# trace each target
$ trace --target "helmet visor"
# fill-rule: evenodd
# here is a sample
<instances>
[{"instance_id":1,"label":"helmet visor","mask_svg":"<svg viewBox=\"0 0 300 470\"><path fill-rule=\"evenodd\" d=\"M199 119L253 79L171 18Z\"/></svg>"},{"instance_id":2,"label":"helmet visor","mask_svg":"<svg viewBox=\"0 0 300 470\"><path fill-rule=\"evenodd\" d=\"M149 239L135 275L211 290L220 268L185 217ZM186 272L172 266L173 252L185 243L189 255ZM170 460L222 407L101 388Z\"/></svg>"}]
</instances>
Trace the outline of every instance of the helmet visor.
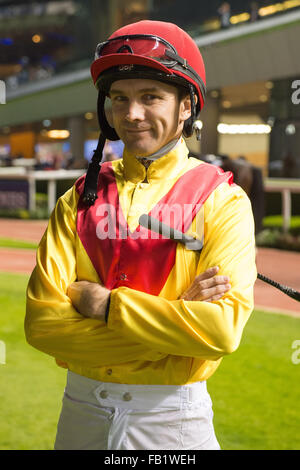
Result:
<instances>
[{"instance_id":1,"label":"helmet visor","mask_svg":"<svg viewBox=\"0 0 300 470\"><path fill-rule=\"evenodd\" d=\"M97 45L95 56L95 60L105 56L118 53L123 54L133 54L142 56L159 61L161 63L170 67L176 65L176 60L174 60L174 55L177 55L176 49L169 43L165 40L157 36L136 34L138 35L129 35L116 37Z\"/></svg>"}]
</instances>

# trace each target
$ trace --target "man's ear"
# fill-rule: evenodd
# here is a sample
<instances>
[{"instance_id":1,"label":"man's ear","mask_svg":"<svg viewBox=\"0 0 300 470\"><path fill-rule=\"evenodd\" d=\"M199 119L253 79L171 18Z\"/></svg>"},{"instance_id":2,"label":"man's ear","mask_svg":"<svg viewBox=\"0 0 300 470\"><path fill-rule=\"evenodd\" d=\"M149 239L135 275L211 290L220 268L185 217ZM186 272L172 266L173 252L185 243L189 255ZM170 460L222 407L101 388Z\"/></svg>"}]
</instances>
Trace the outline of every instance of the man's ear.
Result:
<instances>
[{"instance_id":1,"label":"man's ear","mask_svg":"<svg viewBox=\"0 0 300 470\"><path fill-rule=\"evenodd\" d=\"M191 117L191 99L189 94L188 94L182 99L181 104L181 117L183 121L185 121L189 118ZM195 104L197 104L198 98L196 94L194 96L195 100Z\"/></svg>"}]
</instances>

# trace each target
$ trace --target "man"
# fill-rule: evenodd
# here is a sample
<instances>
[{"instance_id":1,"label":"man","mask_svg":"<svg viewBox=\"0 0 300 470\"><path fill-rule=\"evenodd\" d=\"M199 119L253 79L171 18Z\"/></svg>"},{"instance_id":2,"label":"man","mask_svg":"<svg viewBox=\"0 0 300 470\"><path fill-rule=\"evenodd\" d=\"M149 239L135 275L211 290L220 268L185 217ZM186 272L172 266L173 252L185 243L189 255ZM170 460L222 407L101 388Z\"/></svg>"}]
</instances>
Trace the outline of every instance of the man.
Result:
<instances>
[{"instance_id":1,"label":"man","mask_svg":"<svg viewBox=\"0 0 300 470\"><path fill-rule=\"evenodd\" d=\"M227 2L223 2L218 9L218 12L220 16L221 26L222 30L223 29L229 28L231 24L230 21L231 11L231 7L229 3Z\"/></svg>"},{"instance_id":2,"label":"man","mask_svg":"<svg viewBox=\"0 0 300 470\"><path fill-rule=\"evenodd\" d=\"M205 69L200 52L188 34L171 23L143 21L122 28L97 47L96 57L91 69L94 82L99 90L98 113L101 130L99 143L87 173L58 201L38 250L36 267L29 280L25 329L28 342L38 349L55 357L58 364L68 369L68 376L54 449L219 449L213 426L211 402L205 382L218 367L223 356L238 348L243 329L253 309L253 287L256 277L253 221L250 202L241 188L233 184L231 175L213 166L189 157L182 135L191 136L196 119L205 102ZM123 159L99 164L106 139L113 140L122 139L125 145ZM143 213L166 225L170 233L158 234L154 224L143 226L140 218ZM184 238L178 240L178 233L192 237L192 244L183 244Z\"/></svg>"}]
</instances>

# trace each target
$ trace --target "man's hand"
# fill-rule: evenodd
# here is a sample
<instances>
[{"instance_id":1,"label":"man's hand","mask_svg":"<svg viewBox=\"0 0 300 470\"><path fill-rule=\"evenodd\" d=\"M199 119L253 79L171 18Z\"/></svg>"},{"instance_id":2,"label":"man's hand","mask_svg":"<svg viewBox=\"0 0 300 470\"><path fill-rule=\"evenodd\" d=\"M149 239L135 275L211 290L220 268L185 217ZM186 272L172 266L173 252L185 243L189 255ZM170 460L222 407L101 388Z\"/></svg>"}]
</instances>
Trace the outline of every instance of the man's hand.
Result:
<instances>
[{"instance_id":1,"label":"man's hand","mask_svg":"<svg viewBox=\"0 0 300 470\"><path fill-rule=\"evenodd\" d=\"M196 277L191 286L181 295L180 299L191 301L197 301L195 300L205 301L209 302L221 299L226 292L230 290L229 278L226 276L216 276L219 269L218 267L212 267L207 270L203 273Z\"/></svg>"},{"instance_id":2,"label":"man's hand","mask_svg":"<svg viewBox=\"0 0 300 470\"><path fill-rule=\"evenodd\" d=\"M67 290L67 294L70 298L73 305L80 314L86 317L103 321L105 321L105 313L108 300L109 300L110 290L97 283L90 282L86 281L79 281L73 283L69 286Z\"/></svg>"}]
</instances>

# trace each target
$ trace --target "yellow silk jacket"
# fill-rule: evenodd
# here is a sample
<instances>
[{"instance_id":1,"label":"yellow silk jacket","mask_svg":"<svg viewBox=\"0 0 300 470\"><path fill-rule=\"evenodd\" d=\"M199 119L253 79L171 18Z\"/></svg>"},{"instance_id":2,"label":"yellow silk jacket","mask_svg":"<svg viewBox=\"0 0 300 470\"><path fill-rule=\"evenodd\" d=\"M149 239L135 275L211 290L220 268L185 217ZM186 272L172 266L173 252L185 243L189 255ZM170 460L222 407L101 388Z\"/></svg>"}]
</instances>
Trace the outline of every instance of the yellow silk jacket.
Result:
<instances>
[{"instance_id":1,"label":"yellow silk jacket","mask_svg":"<svg viewBox=\"0 0 300 470\"><path fill-rule=\"evenodd\" d=\"M254 225L250 201L242 189L225 181L213 189L195 216L187 233L203 241L204 245L201 253L189 250L180 243L176 243L174 261L161 289L155 295L127 286L125 281L112 287L109 314L107 324L98 320L85 318L76 311L66 293L68 286L75 281L104 282L87 252L90 245L84 246L78 232L79 202L80 196L75 185L59 199L49 221L48 227L38 247L36 266L28 283L25 328L26 340L34 347L54 357L58 365L83 376L106 382L137 384L185 384L208 379L218 367L223 356L233 352L238 347L244 327L253 309L253 287L256 279ZM111 167L120 208L132 234L137 227L140 214L149 212L188 171L207 164L192 158L188 158L188 150L183 139L180 145L152 163L148 170L132 155L125 151L122 159L112 162ZM220 266L219 274L230 276L231 289L221 300L210 302L181 300L180 296L191 284L196 276L212 266ZM82 230L88 229L88 219L82 219ZM157 264L158 275L163 263L162 258ZM138 256L134 262L138 266Z\"/></svg>"}]
</instances>

